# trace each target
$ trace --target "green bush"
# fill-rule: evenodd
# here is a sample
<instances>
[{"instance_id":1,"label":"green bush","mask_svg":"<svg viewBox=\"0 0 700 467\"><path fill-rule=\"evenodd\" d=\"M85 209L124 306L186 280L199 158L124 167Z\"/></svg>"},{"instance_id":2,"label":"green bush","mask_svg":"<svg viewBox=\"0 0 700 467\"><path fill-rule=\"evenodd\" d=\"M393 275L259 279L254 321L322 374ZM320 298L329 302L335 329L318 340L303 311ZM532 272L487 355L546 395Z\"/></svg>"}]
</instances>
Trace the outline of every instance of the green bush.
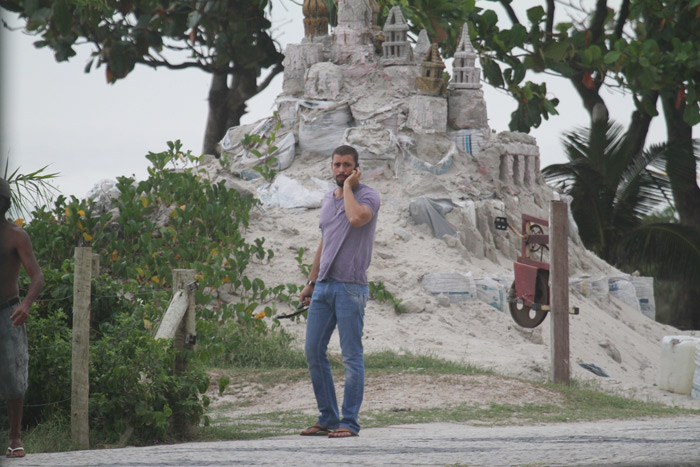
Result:
<instances>
[{"instance_id":1,"label":"green bush","mask_svg":"<svg viewBox=\"0 0 700 467\"><path fill-rule=\"evenodd\" d=\"M208 399L201 394L209 384L205 373L193 365L177 377L173 369L175 355L170 343L155 341L152 337L172 294L172 268L194 269L200 287L196 293L196 308L198 341L194 355L184 356L190 363L256 366L304 366L300 352L290 350L291 338L262 318L276 315L276 302L294 303L292 298L299 288L293 284L267 286L262 280L245 276L248 263L270 261L275 253L265 247L264 237L247 242L241 232L248 227L250 211L257 202L251 197L226 188L223 182L213 183L193 167L200 159L182 151L180 142L168 143L167 151L147 154L149 179L137 183L132 177L118 177L119 194L110 213L98 211L91 201L59 197L52 208L42 207L35 210L32 222L26 226L45 276L45 290L35 305L28 326L31 351L30 390L26 399L28 424L51 420L64 421L70 418L70 367L74 260L74 247L89 246L100 255L101 275L93 279L91 305L90 433L105 442L114 442L128 429L133 429L133 438L145 443L171 438L175 419L199 423ZM240 300L236 303L224 304L209 292L223 286ZM25 294L29 279L22 277L20 287Z\"/></svg>"},{"instance_id":2,"label":"green bush","mask_svg":"<svg viewBox=\"0 0 700 467\"><path fill-rule=\"evenodd\" d=\"M92 432L104 437L104 442L114 442L129 427L134 429L132 438L142 444L166 440L174 434L173 425L176 415L195 425L201 420L206 402L198 397L208 389L209 381L204 371L196 368L175 376L175 352L168 340L155 340L144 327L140 316L122 314L112 323L104 323L101 330L104 337L96 341L91 350L90 393L90 424Z\"/></svg>"}]
</instances>

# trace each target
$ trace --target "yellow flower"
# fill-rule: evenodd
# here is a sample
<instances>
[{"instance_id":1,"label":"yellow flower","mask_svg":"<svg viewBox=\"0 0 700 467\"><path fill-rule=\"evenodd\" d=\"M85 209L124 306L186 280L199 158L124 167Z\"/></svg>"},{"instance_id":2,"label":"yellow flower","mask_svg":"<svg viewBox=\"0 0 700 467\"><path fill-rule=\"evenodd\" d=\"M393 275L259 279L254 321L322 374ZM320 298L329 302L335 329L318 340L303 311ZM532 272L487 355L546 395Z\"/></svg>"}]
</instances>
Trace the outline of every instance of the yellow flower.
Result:
<instances>
[{"instance_id":1,"label":"yellow flower","mask_svg":"<svg viewBox=\"0 0 700 467\"><path fill-rule=\"evenodd\" d=\"M113 250L111 258L111 261L114 262L118 261L119 257L118 254L118 250L114 249L116 250Z\"/></svg>"},{"instance_id":2,"label":"yellow flower","mask_svg":"<svg viewBox=\"0 0 700 467\"><path fill-rule=\"evenodd\" d=\"M83 210L78 210L77 213L79 215L82 217L86 216L85 215L85 211Z\"/></svg>"},{"instance_id":3,"label":"yellow flower","mask_svg":"<svg viewBox=\"0 0 700 467\"><path fill-rule=\"evenodd\" d=\"M222 281L222 282L226 283L230 283L230 278L227 276L223 278Z\"/></svg>"},{"instance_id":4,"label":"yellow flower","mask_svg":"<svg viewBox=\"0 0 700 467\"><path fill-rule=\"evenodd\" d=\"M148 199L145 197L141 197L141 199L140 199L143 206L145 209L148 205Z\"/></svg>"},{"instance_id":5,"label":"yellow flower","mask_svg":"<svg viewBox=\"0 0 700 467\"><path fill-rule=\"evenodd\" d=\"M211 255L213 256L217 254L218 252L216 248L213 248L211 251Z\"/></svg>"},{"instance_id":6,"label":"yellow flower","mask_svg":"<svg viewBox=\"0 0 700 467\"><path fill-rule=\"evenodd\" d=\"M84 238L86 242L91 242L93 239L93 237L86 232L83 232L83 238Z\"/></svg>"},{"instance_id":7,"label":"yellow flower","mask_svg":"<svg viewBox=\"0 0 700 467\"><path fill-rule=\"evenodd\" d=\"M160 283L160 278L159 280L158 276L153 276L151 279L152 281L156 283Z\"/></svg>"},{"instance_id":8,"label":"yellow flower","mask_svg":"<svg viewBox=\"0 0 700 467\"><path fill-rule=\"evenodd\" d=\"M24 219L22 218L17 218L14 223L18 226L21 227L23 227Z\"/></svg>"},{"instance_id":9,"label":"yellow flower","mask_svg":"<svg viewBox=\"0 0 700 467\"><path fill-rule=\"evenodd\" d=\"M263 319L266 315L265 311L262 311L253 316L257 319Z\"/></svg>"}]
</instances>

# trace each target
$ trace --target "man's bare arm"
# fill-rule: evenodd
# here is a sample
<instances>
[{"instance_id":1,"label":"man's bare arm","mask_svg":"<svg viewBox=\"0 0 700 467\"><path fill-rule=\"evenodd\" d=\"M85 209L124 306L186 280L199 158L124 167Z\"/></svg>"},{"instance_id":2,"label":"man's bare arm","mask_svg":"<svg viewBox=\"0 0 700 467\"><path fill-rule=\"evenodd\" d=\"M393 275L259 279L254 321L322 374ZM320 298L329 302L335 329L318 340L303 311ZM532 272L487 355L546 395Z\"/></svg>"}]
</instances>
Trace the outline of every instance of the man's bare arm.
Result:
<instances>
[{"instance_id":1,"label":"man's bare arm","mask_svg":"<svg viewBox=\"0 0 700 467\"><path fill-rule=\"evenodd\" d=\"M348 220L353 227L360 227L366 224L372 219L373 215L371 208L366 205L360 205L354 197L353 188L359 184L361 173L358 167L345 181L343 187L343 192L345 211Z\"/></svg>"},{"instance_id":2,"label":"man's bare arm","mask_svg":"<svg viewBox=\"0 0 700 467\"><path fill-rule=\"evenodd\" d=\"M314 282L317 280L320 268L320 260L322 252L322 248L323 244L321 240L313 261L312 266L308 279L309 281ZM309 301L313 293L314 287L310 285L306 285L302 291L300 295L300 301L305 304L306 304L307 297Z\"/></svg>"},{"instance_id":3,"label":"man's bare arm","mask_svg":"<svg viewBox=\"0 0 700 467\"><path fill-rule=\"evenodd\" d=\"M43 287L44 281L43 274L35 257L30 238L24 230L18 229L13 233L18 255L23 266L30 278L30 285L26 295L20 304L18 304L10 318L15 327L22 326L27 320L30 308L32 304L38 297Z\"/></svg>"}]
</instances>

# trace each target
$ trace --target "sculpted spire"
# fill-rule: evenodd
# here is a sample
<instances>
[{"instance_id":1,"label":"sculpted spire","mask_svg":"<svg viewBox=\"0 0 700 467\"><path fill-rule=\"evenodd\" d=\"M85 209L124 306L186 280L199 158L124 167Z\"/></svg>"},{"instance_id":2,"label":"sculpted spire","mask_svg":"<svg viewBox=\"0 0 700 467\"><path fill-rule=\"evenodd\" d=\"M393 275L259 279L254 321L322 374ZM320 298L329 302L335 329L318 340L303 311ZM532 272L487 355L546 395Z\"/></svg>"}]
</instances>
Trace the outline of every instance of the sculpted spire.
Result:
<instances>
[{"instance_id":1,"label":"sculpted spire","mask_svg":"<svg viewBox=\"0 0 700 467\"><path fill-rule=\"evenodd\" d=\"M382 44L382 58L381 63L384 65L398 65L408 63L411 59L411 48L407 38L409 27L403 15L399 6L393 6L390 11L383 29L384 41Z\"/></svg>"},{"instance_id":2,"label":"sculpted spire","mask_svg":"<svg viewBox=\"0 0 700 467\"><path fill-rule=\"evenodd\" d=\"M329 13L325 0L304 0L303 6L305 37L310 38L320 36L328 35L328 19Z\"/></svg>"},{"instance_id":3,"label":"sculpted spire","mask_svg":"<svg viewBox=\"0 0 700 467\"><path fill-rule=\"evenodd\" d=\"M463 27L459 44L454 55L452 80L450 84L450 88L455 89L476 89L481 88L480 80L481 70L475 66L477 54L471 42L469 35L468 25L466 22Z\"/></svg>"}]
</instances>

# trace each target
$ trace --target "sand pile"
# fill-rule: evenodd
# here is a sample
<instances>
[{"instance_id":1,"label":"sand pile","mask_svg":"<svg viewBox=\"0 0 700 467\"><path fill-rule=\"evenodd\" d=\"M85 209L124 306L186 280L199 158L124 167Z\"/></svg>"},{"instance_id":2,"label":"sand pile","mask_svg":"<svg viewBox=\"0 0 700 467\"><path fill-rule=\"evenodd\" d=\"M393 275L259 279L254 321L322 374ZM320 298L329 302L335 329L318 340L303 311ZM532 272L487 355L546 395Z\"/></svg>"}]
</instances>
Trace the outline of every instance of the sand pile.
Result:
<instances>
[{"instance_id":1,"label":"sand pile","mask_svg":"<svg viewBox=\"0 0 700 467\"><path fill-rule=\"evenodd\" d=\"M390 304L369 300L365 318L365 350L369 353L387 349L432 355L492 369L501 374L546 382L550 373L550 318L534 330L524 329L515 324L509 314L479 300L451 303L446 297L434 296L423 289L422 279L425 274L458 272L478 278L489 277L509 281L519 241L512 233L493 230L491 218L506 213L513 222L524 212L546 218L550 200L557 196L541 183L528 190L515 190L487 177L473 158L465 157L456 162L447 174L437 176L397 163L394 168L385 163L366 167L362 181L378 190L382 198L373 259L368 275L371 281L382 282L393 295L403 301L407 311L398 315ZM571 376L577 380L595 381L601 388L635 398L700 409L700 400L660 390L656 385L663 336L681 334L677 329L657 323L611 296L586 297L572 288L570 305L580 307L580 315L570 317ZM250 264L248 276L261 278L268 286L291 282L301 285L305 280L295 259L300 248L306 248L303 263L311 263L320 238L317 209L285 209L277 207L264 207L253 214L247 235L249 239L264 237L266 247L275 250L275 257L267 264ZM460 231L457 237L436 238L428 225L416 225L409 213L410 199L421 196L450 199L455 201L476 200L477 224L468 229L468 208L457 208L447 214L446 219ZM283 174L299 182L310 190L319 190L319 180L331 181L329 158L302 153ZM569 247L571 276L611 277L621 273L583 248L573 231ZM260 179L245 182L218 168L218 162L212 159L204 165L212 176L224 178L241 188L255 192L266 184ZM303 345L305 322L284 321L284 328L297 338L298 346ZM595 364L610 376L600 377L580 367L579 363ZM339 352L338 340L331 341L331 351ZM289 310L282 304L280 313Z\"/></svg>"},{"instance_id":2,"label":"sand pile","mask_svg":"<svg viewBox=\"0 0 700 467\"><path fill-rule=\"evenodd\" d=\"M414 47L404 36L408 27L397 9L384 31L399 31L380 56L372 42L371 12L363 2L341 2L335 32L288 45L285 51L284 92L277 99L277 117L230 130L220 144L227 171L212 157L202 165L213 178L224 178L229 186L256 194L265 206L252 216L248 239L265 237L265 247L275 250L275 258L266 264L250 264L248 274L273 286L282 283L302 284L306 279L295 260L301 247L307 251L302 262L310 264L320 240L318 207L323 193L331 188L330 153L338 144L351 144L359 149L364 182L378 190L382 198L373 259L368 275L371 281L381 284L405 305L406 312L398 315L391 304L369 301L364 324L367 353L388 349L433 355L493 369L502 374L537 380L548 380L550 364L550 320L533 330L519 328L505 311L504 300L481 296L473 284L486 284L487 291L504 291L512 281L513 262L520 252L520 241L513 233L494 229L494 217L506 216L517 226L523 213L547 219L551 201L560 197L541 179L538 142L522 133L491 133L470 34L464 25L447 92L444 87L442 70L434 77L434 67L445 67L423 31ZM571 277L586 277L598 288L573 287L570 301L581 313L570 318L571 368L573 378L597 381L601 387L634 397L700 408L700 401L664 392L655 387L663 336L680 332L643 316L636 293L608 295L608 279L623 275L584 248L570 219L569 270ZM251 167L260 160L240 143L245 134L257 134L263 141L274 134L279 173L272 185L257 177ZM445 274L468 278L469 288L447 296L431 294L425 282ZM285 328L303 343L304 323L285 322ZM580 367L579 363L597 365L610 376L606 379ZM392 58L397 49L407 53ZM267 145L256 148L266 155ZM431 222L415 223L421 217Z\"/></svg>"}]
</instances>

